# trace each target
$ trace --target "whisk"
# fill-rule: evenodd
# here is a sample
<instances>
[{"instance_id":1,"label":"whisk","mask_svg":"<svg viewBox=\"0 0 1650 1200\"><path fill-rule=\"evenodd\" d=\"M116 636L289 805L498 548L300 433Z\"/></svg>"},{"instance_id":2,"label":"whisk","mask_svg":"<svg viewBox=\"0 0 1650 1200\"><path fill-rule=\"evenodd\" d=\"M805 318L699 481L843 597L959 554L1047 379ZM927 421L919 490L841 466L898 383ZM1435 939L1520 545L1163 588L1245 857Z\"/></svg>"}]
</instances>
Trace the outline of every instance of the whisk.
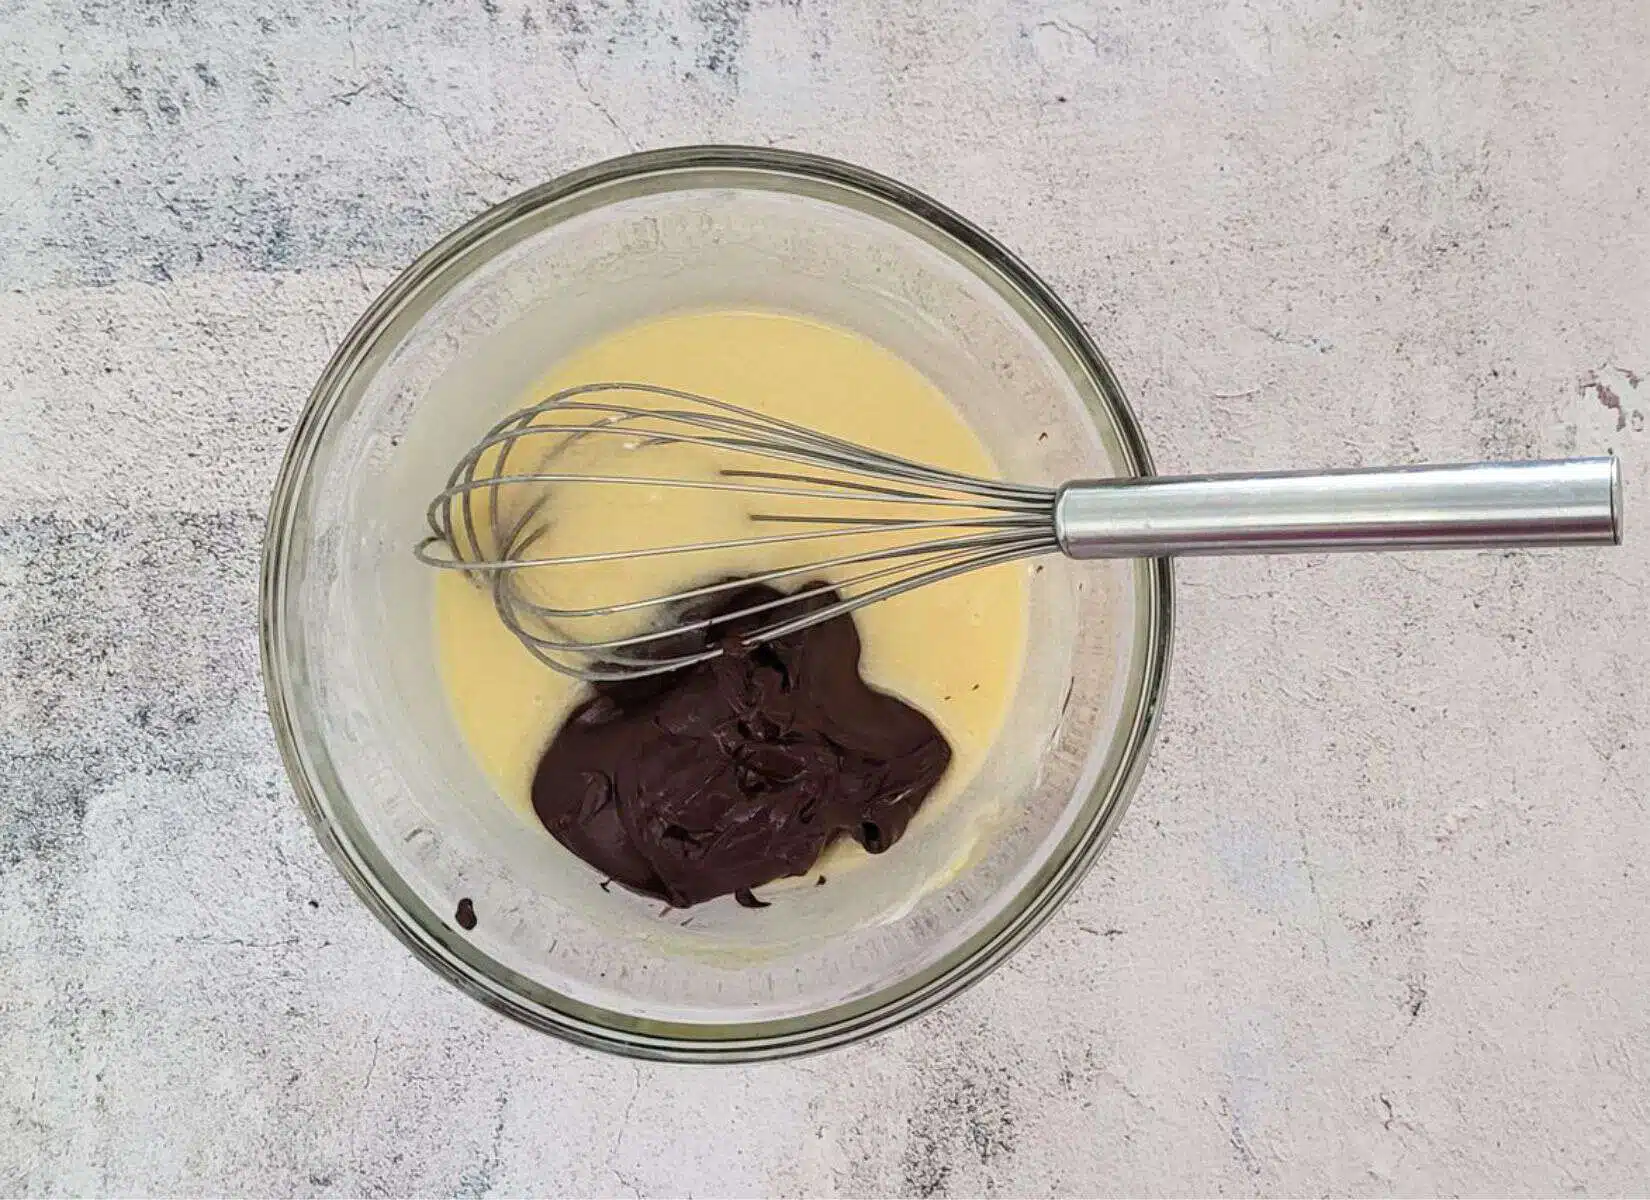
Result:
<instances>
[{"instance_id":1,"label":"whisk","mask_svg":"<svg viewBox=\"0 0 1650 1200\"><path fill-rule=\"evenodd\" d=\"M1049 487L981 478L900 457L710 397L646 383L599 382L566 388L502 420L461 458L427 512L431 534L415 548L418 558L431 566L465 572L489 588L499 616L524 646L550 667L588 681L627 680L676 670L724 654L730 628L746 646L761 643L925 586L1006 562L1057 552L1075 559L1312 551L1620 544L1620 473L1614 457L1305 472L1077 481ZM706 493L743 505L752 530L744 536L562 552L552 545L573 489L601 488L603 498L640 488L653 497ZM666 557L680 561L683 586L597 603L550 599L526 582L603 564L617 574ZM776 565L728 578L729 554L779 555ZM684 453L689 469L646 470L650 453L665 447Z\"/></svg>"}]
</instances>

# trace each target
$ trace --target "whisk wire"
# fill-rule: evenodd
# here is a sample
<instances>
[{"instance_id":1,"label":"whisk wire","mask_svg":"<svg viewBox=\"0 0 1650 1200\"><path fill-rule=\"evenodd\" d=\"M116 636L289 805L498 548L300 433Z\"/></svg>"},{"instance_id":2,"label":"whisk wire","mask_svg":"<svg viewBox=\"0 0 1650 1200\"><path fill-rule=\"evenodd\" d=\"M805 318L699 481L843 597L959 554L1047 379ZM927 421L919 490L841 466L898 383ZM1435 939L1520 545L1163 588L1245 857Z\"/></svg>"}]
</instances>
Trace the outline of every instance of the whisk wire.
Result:
<instances>
[{"instance_id":1,"label":"whisk wire","mask_svg":"<svg viewBox=\"0 0 1650 1200\"><path fill-rule=\"evenodd\" d=\"M425 514L431 532L414 550L430 566L462 571L489 588L501 621L540 662L587 680L619 680L669 672L724 653L714 630L738 624L746 644L769 640L932 583L1056 548L1053 490L982 479L889 454L710 397L647 383L594 383L563 389L497 422L455 465ZM742 514L750 524L799 526L784 532L578 552L544 553L538 548L554 531L569 489L583 486L717 494L801 504L800 511L762 510ZM557 607L527 586L527 573L675 557L708 564L699 576L726 569L727 556L789 554L811 545L827 548L853 538L881 538L883 544L778 565L659 593L580 607ZM686 474L613 471L625 454L679 446L691 452ZM801 579L799 589L702 616L706 601L756 585L778 585ZM657 616L649 628L612 637L575 628L580 622L649 612ZM587 471L574 458L574 448L623 437L615 453L597 452ZM817 506L831 502L854 505L852 512ZM828 605L815 602L829 592L839 597Z\"/></svg>"}]
</instances>

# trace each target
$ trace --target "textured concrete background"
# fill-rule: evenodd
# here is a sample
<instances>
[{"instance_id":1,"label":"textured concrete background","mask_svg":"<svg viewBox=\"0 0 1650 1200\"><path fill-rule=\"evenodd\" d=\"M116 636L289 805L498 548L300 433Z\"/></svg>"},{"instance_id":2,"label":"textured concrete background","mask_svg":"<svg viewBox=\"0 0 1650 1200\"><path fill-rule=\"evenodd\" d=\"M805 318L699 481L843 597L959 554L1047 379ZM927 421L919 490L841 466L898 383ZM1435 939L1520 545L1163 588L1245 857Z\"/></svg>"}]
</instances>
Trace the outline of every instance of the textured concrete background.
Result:
<instances>
[{"instance_id":1,"label":"textured concrete background","mask_svg":"<svg viewBox=\"0 0 1650 1200\"><path fill-rule=\"evenodd\" d=\"M1650 1187L1650 827L1646 811L1650 550L1650 7L1639 1L1374 0L801 2L498 0L270 5L247 0L0 0L0 1193L686 1193L1641 1192ZM349 896L303 826L265 725L255 653L255 566L262 512L288 428L331 346L399 264L488 203L567 168L635 148L698 140L749 140L842 155L914 182L998 232L1069 299L1120 370L1166 469L1208 469L1614 451L1625 459L1631 545L1619 551L1202 562L1184 567L1176 667L1159 750L1123 830L1077 898L1014 963L945 1011L873 1044L790 1065L718 1070L640 1066L577 1051L498 1019L421 969Z\"/></svg>"}]
</instances>

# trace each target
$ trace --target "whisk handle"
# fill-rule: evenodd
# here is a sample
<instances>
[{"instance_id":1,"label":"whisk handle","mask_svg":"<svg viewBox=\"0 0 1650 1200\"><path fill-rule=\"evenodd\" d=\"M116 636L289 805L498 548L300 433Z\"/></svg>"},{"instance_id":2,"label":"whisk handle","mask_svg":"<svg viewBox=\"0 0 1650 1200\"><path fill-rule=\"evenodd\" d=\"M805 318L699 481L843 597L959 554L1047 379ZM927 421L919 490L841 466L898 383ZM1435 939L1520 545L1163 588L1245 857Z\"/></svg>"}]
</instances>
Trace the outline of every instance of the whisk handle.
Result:
<instances>
[{"instance_id":1,"label":"whisk handle","mask_svg":"<svg viewBox=\"0 0 1650 1200\"><path fill-rule=\"evenodd\" d=\"M1054 527L1064 553L1077 559L1330 551L1620 544L1622 526L1620 470L1614 456L1562 460L1141 479L1075 482L1059 490Z\"/></svg>"}]
</instances>

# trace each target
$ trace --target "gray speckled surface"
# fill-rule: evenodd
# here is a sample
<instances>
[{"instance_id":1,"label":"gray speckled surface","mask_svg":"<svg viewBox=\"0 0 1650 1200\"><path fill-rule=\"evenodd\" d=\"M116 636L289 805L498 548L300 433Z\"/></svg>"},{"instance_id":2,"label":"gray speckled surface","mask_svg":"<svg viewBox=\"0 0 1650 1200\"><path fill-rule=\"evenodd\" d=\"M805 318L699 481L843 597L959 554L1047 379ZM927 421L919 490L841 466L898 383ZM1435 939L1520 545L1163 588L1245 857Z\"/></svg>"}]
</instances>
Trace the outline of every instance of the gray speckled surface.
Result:
<instances>
[{"instance_id":1,"label":"gray speckled surface","mask_svg":"<svg viewBox=\"0 0 1650 1200\"><path fill-rule=\"evenodd\" d=\"M0 1193L583 1193L600 1194L1640 1192L1650 1186L1650 752L1642 733L1650 706L1650 434L1650 7L1638 2L997 0L991 3L526 2L266 5L244 0L0 0L0 827ZM1160 746L1124 828L1077 898L1012 965L941 1013L866 1046L795 1064L719 1070L636 1065L577 1051L498 1019L419 968L346 892L301 821L265 726L255 655L255 563L262 511L288 428L331 346L396 267L461 219L534 180L631 148L695 140L751 140L838 154L911 180L999 233L1066 296L1112 358L1169 470L1615 451L1625 460L1630 545L1618 552L1199 562L1184 567L1177 660Z\"/></svg>"}]
</instances>

